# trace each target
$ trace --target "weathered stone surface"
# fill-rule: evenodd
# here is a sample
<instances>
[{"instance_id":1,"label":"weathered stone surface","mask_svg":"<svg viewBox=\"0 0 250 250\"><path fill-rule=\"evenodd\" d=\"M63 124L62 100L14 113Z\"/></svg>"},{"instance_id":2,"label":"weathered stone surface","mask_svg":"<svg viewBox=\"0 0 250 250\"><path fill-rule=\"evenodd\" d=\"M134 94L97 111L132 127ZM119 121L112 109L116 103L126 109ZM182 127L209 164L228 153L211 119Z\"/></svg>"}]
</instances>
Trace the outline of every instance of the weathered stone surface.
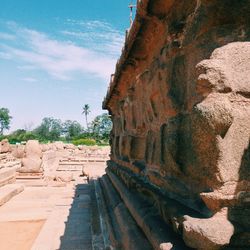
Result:
<instances>
[{"instance_id":1,"label":"weathered stone surface","mask_svg":"<svg viewBox=\"0 0 250 250\"><path fill-rule=\"evenodd\" d=\"M68 183L72 181L73 179L73 174L71 173L66 172L62 173L56 173L55 180L60 182L64 182Z\"/></svg>"},{"instance_id":2,"label":"weathered stone surface","mask_svg":"<svg viewBox=\"0 0 250 250\"><path fill-rule=\"evenodd\" d=\"M8 139L3 139L0 143L0 153L6 153L11 152L11 147L9 143Z\"/></svg>"},{"instance_id":3,"label":"weathered stone surface","mask_svg":"<svg viewBox=\"0 0 250 250\"><path fill-rule=\"evenodd\" d=\"M36 140L30 140L26 143L25 148L25 154L23 159L22 157L22 165L17 171L20 173L39 173L43 172L42 165L42 151L39 142Z\"/></svg>"},{"instance_id":4,"label":"weathered stone surface","mask_svg":"<svg viewBox=\"0 0 250 250\"><path fill-rule=\"evenodd\" d=\"M40 158L23 158L22 161L22 166L18 171L18 172L23 173L27 172L30 173L34 173L39 172L41 171L41 167L42 161Z\"/></svg>"},{"instance_id":5,"label":"weathered stone surface","mask_svg":"<svg viewBox=\"0 0 250 250\"><path fill-rule=\"evenodd\" d=\"M42 152L39 142L36 140L30 140L26 143L25 150L25 155L28 159L29 157L32 158L41 158L42 156Z\"/></svg>"},{"instance_id":6,"label":"weathered stone surface","mask_svg":"<svg viewBox=\"0 0 250 250\"><path fill-rule=\"evenodd\" d=\"M164 223L165 222L160 220L160 216L156 212L155 207L151 206L148 200L141 199L141 197L136 194L131 193L126 187L112 172L108 170L108 175L111 181L124 203L143 232L154 249L167 249L167 246L174 246L173 249L189 249L184 244L182 240L176 234L170 230L169 226ZM105 191L108 192L109 190Z\"/></svg>"},{"instance_id":7,"label":"weathered stone surface","mask_svg":"<svg viewBox=\"0 0 250 250\"><path fill-rule=\"evenodd\" d=\"M15 168L3 168L1 169L0 170L0 187L5 185L8 184L13 183L15 182L16 170Z\"/></svg>"},{"instance_id":8,"label":"weathered stone surface","mask_svg":"<svg viewBox=\"0 0 250 250\"><path fill-rule=\"evenodd\" d=\"M14 157L19 159L24 158L25 154L25 146L23 145L16 145L13 147L12 154Z\"/></svg>"},{"instance_id":9,"label":"weathered stone surface","mask_svg":"<svg viewBox=\"0 0 250 250\"><path fill-rule=\"evenodd\" d=\"M237 247L237 238L244 239L249 230L244 208L249 207L250 176L249 172L250 160L249 154L250 132L250 54L250 18L249 14L250 2L246 1L193 0L181 1L142 0L138 2L137 16L128 34L123 52L111 81L109 90L103 104L104 108L109 110L113 120L113 129L111 135L111 162L108 169L128 187L158 208L158 212L163 219L167 223L184 238L186 243L199 249L218 249L229 243ZM157 192L176 201L169 205L164 203ZM227 207L227 216L217 218L218 211ZM225 225L225 235L218 229L217 219ZM185 208L189 219L185 221L184 214L180 210ZM244 247L250 247L245 240ZM173 213L175 205L177 213ZM183 204L181 208L176 204ZM210 237L214 230L214 237ZM181 230L185 226L185 231Z\"/></svg>"},{"instance_id":10,"label":"weathered stone surface","mask_svg":"<svg viewBox=\"0 0 250 250\"><path fill-rule=\"evenodd\" d=\"M173 249L173 245L170 243L163 243L161 244L160 245L160 250L169 250Z\"/></svg>"},{"instance_id":11,"label":"weathered stone surface","mask_svg":"<svg viewBox=\"0 0 250 250\"><path fill-rule=\"evenodd\" d=\"M214 91L222 93L227 93L232 91L247 95L250 93L249 78L250 78L249 74L250 68L249 62L250 56L250 42L235 42L227 45L222 48L216 49L212 54L209 60L205 60L199 63L197 67L200 72L203 72L203 74L201 73L198 78L198 86L199 90L205 94Z\"/></svg>"},{"instance_id":12,"label":"weathered stone surface","mask_svg":"<svg viewBox=\"0 0 250 250\"><path fill-rule=\"evenodd\" d=\"M48 144L42 144L40 145L41 147L42 152L46 152L46 151L50 150L50 145Z\"/></svg>"},{"instance_id":13,"label":"weathered stone surface","mask_svg":"<svg viewBox=\"0 0 250 250\"><path fill-rule=\"evenodd\" d=\"M206 219L202 219L192 218L188 216L185 217L185 221L183 223L183 237L186 244L191 247L197 249L209 249L213 250L220 249L220 247L230 244L230 240L234 232L234 228L233 224L229 222L224 212L215 214L212 218Z\"/></svg>"},{"instance_id":14,"label":"weathered stone surface","mask_svg":"<svg viewBox=\"0 0 250 250\"><path fill-rule=\"evenodd\" d=\"M75 145L68 143L66 144L65 144L62 146L66 149L70 149L73 150L77 148ZM57 148L59 145L59 149L62 145L60 144L58 145L57 143L56 146Z\"/></svg>"},{"instance_id":15,"label":"weathered stone surface","mask_svg":"<svg viewBox=\"0 0 250 250\"><path fill-rule=\"evenodd\" d=\"M61 150L64 149L64 143L59 141L57 142L55 142L53 143L57 150Z\"/></svg>"},{"instance_id":16,"label":"weathered stone surface","mask_svg":"<svg viewBox=\"0 0 250 250\"><path fill-rule=\"evenodd\" d=\"M111 235L108 236L110 240L116 248L129 249L136 249L140 250L143 245L144 250L149 249L147 250L153 249L149 243L129 212L124 203L119 196L119 195L115 189L112 185L108 177L104 175L100 181L103 192L104 197L106 202L105 203L107 211L106 212L108 217L105 222L107 223L109 222L114 230L116 240L112 239Z\"/></svg>"},{"instance_id":17,"label":"weathered stone surface","mask_svg":"<svg viewBox=\"0 0 250 250\"><path fill-rule=\"evenodd\" d=\"M3 187L0 187L0 206L1 206L7 202L12 198L24 190L24 186L19 184L10 184Z\"/></svg>"}]
</instances>

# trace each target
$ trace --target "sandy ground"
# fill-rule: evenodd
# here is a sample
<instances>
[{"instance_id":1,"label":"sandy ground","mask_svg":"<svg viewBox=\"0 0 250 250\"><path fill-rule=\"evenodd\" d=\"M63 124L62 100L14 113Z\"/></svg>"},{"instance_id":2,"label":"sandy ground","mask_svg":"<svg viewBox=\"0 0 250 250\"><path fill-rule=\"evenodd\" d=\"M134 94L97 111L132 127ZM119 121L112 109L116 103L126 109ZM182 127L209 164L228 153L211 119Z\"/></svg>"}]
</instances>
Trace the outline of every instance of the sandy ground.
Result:
<instances>
[{"instance_id":1,"label":"sandy ground","mask_svg":"<svg viewBox=\"0 0 250 250\"><path fill-rule=\"evenodd\" d=\"M32 246L41 229L44 224L45 220L33 220L29 221L22 221L4 222L0 222L0 249L3 250L26 250L31 249Z\"/></svg>"},{"instance_id":2,"label":"sandy ground","mask_svg":"<svg viewBox=\"0 0 250 250\"><path fill-rule=\"evenodd\" d=\"M84 169L85 172L89 174L90 178L98 178L98 177L103 175L105 174L105 170L106 166L105 163L90 163L86 164L86 165Z\"/></svg>"},{"instance_id":3,"label":"sandy ground","mask_svg":"<svg viewBox=\"0 0 250 250\"><path fill-rule=\"evenodd\" d=\"M76 188L81 184L82 185L87 184L86 178L80 176L82 172L74 172L75 181L63 187L56 187L26 186L23 192L22 192L0 207L0 250L27 250L34 249L34 245L36 246L35 250L52 250L59 249L63 238L65 238L66 226L74 200ZM87 168L90 178L95 178L104 174L105 172L105 163L88 164ZM88 215L85 212L87 220ZM47 239L53 239L53 242Z\"/></svg>"}]
</instances>

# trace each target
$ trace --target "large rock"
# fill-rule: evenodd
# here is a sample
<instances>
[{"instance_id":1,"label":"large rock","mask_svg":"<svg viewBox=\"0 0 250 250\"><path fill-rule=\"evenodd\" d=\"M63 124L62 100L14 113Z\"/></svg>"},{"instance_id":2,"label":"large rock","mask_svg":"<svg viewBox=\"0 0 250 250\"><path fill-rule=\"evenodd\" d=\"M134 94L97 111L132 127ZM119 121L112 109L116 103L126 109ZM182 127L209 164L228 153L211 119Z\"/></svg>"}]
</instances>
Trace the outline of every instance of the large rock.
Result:
<instances>
[{"instance_id":1,"label":"large rock","mask_svg":"<svg viewBox=\"0 0 250 250\"><path fill-rule=\"evenodd\" d=\"M248 96L250 92L250 84L249 86L250 76L249 74L250 70L250 66L249 62L250 58L250 42L235 42L227 45L221 48L216 49L212 54L209 60L204 60L198 64L197 68L201 73L198 79L198 91L206 95L210 92L214 91L222 93L237 92L240 94Z\"/></svg>"},{"instance_id":2,"label":"large rock","mask_svg":"<svg viewBox=\"0 0 250 250\"><path fill-rule=\"evenodd\" d=\"M35 173L43 171L41 169L42 160L39 158L34 158L28 157L30 158L23 158L22 161L22 166L19 170L20 173Z\"/></svg>"},{"instance_id":3,"label":"large rock","mask_svg":"<svg viewBox=\"0 0 250 250\"><path fill-rule=\"evenodd\" d=\"M3 139L0 143L0 153L6 153L11 152L11 147L9 143L8 139Z\"/></svg>"},{"instance_id":4,"label":"large rock","mask_svg":"<svg viewBox=\"0 0 250 250\"><path fill-rule=\"evenodd\" d=\"M42 166L42 151L39 142L36 140L30 140L26 143L25 150L25 156L26 157L22 158L22 164L21 168L18 169L18 172L23 173L40 173L43 171Z\"/></svg>"},{"instance_id":5,"label":"large rock","mask_svg":"<svg viewBox=\"0 0 250 250\"><path fill-rule=\"evenodd\" d=\"M12 154L13 156L19 159L24 158L25 154L25 146L23 145L16 145L13 147Z\"/></svg>"},{"instance_id":6,"label":"large rock","mask_svg":"<svg viewBox=\"0 0 250 250\"><path fill-rule=\"evenodd\" d=\"M59 141L55 142L53 144L56 148L58 150L63 150L65 145L63 142Z\"/></svg>"},{"instance_id":7,"label":"large rock","mask_svg":"<svg viewBox=\"0 0 250 250\"><path fill-rule=\"evenodd\" d=\"M35 140L29 140L26 144L25 149L25 153L27 158L41 158L42 156L42 152L41 147L39 143L39 141Z\"/></svg>"},{"instance_id":8,"label":"large rock","mask_svg":"<svg viewBox=\"0 0 250 250\"><path fill-rule=\"evenodd\" d=\"M60 172L62 173L57 172L54 178L56 181L68 183L72 181L73 179L74 181L73 175L72 173L64 172Z\"/></svg>"},{"instance_id":9,"label":"large rock","mask_svg":"<svg viewBox=\"0 0 250 250\"><path fill-rule=\"evenodd\" d=\"M185 221L183 223L183 238L186 244L190 247L197 249L204 249L215 250L219 249L224 246L229 244L231 238L234 233L234 228L233 224L228 221L226 214L220 213L216 213L213 217L208 219L204 219L192 218L188 216L185 217Z\"/></svg>"},{"instance_id":10,"label":"large rock","mask_svg":"<svg viewBox=\"0 0 250 250\"><path fill-rule=\"evenodd\" d=\"M59 157L57 155L57 151L51 150L49 150L45 152L44 151L42 159L44 171L46 169L57 169L58 165Z\"/></svg>"},{"instance_id":11,"label":"large rock","mask_svg":"<svg viewBox=\"0 0 250 250\"><path fill-rule=\"evenodd\" d=\"M78 147L71 143L67 143L63 145L64 147L64 149L71 150L78 149Z\"/></svg>"},{"instance_id":12,"label":"large rock","mask_svg":"<svg viewBox=\"0 0 250 250\"><path fill-rule=\"evenodd\" d=\"M40 144L40 145L42 152L46 152L46 151L50 150L50 145L48 144Z\"/></svg>"}]
</instances>

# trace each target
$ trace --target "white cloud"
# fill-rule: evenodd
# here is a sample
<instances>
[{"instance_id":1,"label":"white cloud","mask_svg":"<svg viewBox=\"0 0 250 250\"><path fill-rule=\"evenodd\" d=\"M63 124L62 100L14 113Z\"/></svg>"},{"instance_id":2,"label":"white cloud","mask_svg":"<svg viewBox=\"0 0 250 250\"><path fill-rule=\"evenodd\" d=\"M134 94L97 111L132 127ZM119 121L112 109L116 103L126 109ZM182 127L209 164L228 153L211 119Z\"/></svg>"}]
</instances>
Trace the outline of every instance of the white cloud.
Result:
<instances>
[{"instance_id":1,"label":"white cloud","mask_svg":"<svg viewBox=\"0 0 250 250\"><path fill-rule=\"evenodd\" d=\"M64 35L75 36L85 36L84 44L80 46L70 41L64 41L52 38L48 35L44 33L24 28L12 23L8 25L14 31L18 41L16 44L0 44L1 51L0 57L7 59L13 59L25 65L17 67L20 69L38 69L46 72L46 73L54 78L61 80L68 80L73 79L74 73L80 73L89 74L107 80L114 70L117 55L122 45L122 39L120 33L107 24L97 21L87 22L88 31L82 33L76 32L64 31Z\"/></svg>"},{"instance_id":2,"label":"white cloud","mask_svg":"<svg viewBox=\"0 0 250 250\"><path fill-rule=\"evenodd\" d=\"M14 35L2 32L0 32L0 40L15 40L16 38Z\"/></svg>"},{"instance_id":3,"label":"white cloud","mask_svg":"<svg viewBox=\"0 0 250 250\"><path fill-rule=\"evenodd\" d=\"M23 78L22 80L28 82L37 82L37 79L30 77L25 77L27 78Z\"/></svg>"},{"instance_id":4,"label":"white cloud","mask_svg":"<svg viewBox=\"0 0 250 250\"><path fill-rule=\"evenodd\" d=\"M0 51L0 58L7 60L10 60L12 57L10 53Z\"/></svg>"},{"instance_id":5,"label":"white cloud","mask_svg":"<svg viewBox=\"0 0 250 250\"><path fill-rule=\"evenodd\" d=\"M16 69L23 70L27 70L28 71L38 69L34 66L30 65L20 65L16 67L18 68Z\"/></svg>"},{"instance_id":6,"label":"white cloud","mask_svg":"<svg viewBox=\"0 0 250 250\"><path fill-rule=\"evenodd\" d=\"M71 25L68 30L62 30L62 34L70 38L77 39L87 46L94 48L97 51L116 57L120 54L124 41L124 33L116 29L107 22L102 22L97 20L91 21L81 21L69 19L68 18L67 23Z\"/></svg>"}]
</instances>

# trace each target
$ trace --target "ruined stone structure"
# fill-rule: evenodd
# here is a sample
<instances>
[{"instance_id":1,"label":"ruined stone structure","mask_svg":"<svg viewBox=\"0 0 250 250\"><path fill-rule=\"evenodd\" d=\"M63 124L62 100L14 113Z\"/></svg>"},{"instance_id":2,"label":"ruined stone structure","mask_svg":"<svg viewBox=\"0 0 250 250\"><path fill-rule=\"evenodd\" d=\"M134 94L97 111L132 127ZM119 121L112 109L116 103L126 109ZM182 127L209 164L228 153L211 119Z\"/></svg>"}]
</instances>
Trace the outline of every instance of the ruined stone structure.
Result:
<instances>
[{"instance_id":1,"label":"ruined stone structure","mask_svg":"<svg viewBox=\"0 0 250 250\"><path fill-rule=\"evenodd\" d=\"M43 176L42 159L42 151L38 140L29 140L26 144L25 146L24 153L22 160L22 164L20 168L17 170L19 178L20 177L27 177L27 175L30 176L41 177Z\"/></svg>"},{"instance_id":2,"label":"ruined stone structure","mask_svg":"<svg viewBox=\"0 0 250 250\"><path fill-rule=\"evenodd\" d=\"M1 206L11 199L13 197L18 194L24 190L24 186L16 184L16 171L21 165L21 161L11 155L12 148L7 139L3 139L5 140L0 141L0 206Z\"/></svg>"},{"instance_id":3,"label":"ruined stone structure","mask_svg":"<svg viewBox=\"0 0 250 250\"><path fill-rule=\"evenodd\" d=\"M127 249L185 249L189 247L197 249L220 249L226 247L230 249L250 249L250 243L250 170L250 41L250 0L139 0L137 4L137 14L133 25L128 33L121 57L117 64L116 71L111 80L109 90L102 106L112 114L113 123L111 159L108 163L107 174L100 181L106 202L108 224L104 225L109 232L106 240L109 244ZM129 221L130 228L118 226Z\"/></svg>"}]
</instances>

